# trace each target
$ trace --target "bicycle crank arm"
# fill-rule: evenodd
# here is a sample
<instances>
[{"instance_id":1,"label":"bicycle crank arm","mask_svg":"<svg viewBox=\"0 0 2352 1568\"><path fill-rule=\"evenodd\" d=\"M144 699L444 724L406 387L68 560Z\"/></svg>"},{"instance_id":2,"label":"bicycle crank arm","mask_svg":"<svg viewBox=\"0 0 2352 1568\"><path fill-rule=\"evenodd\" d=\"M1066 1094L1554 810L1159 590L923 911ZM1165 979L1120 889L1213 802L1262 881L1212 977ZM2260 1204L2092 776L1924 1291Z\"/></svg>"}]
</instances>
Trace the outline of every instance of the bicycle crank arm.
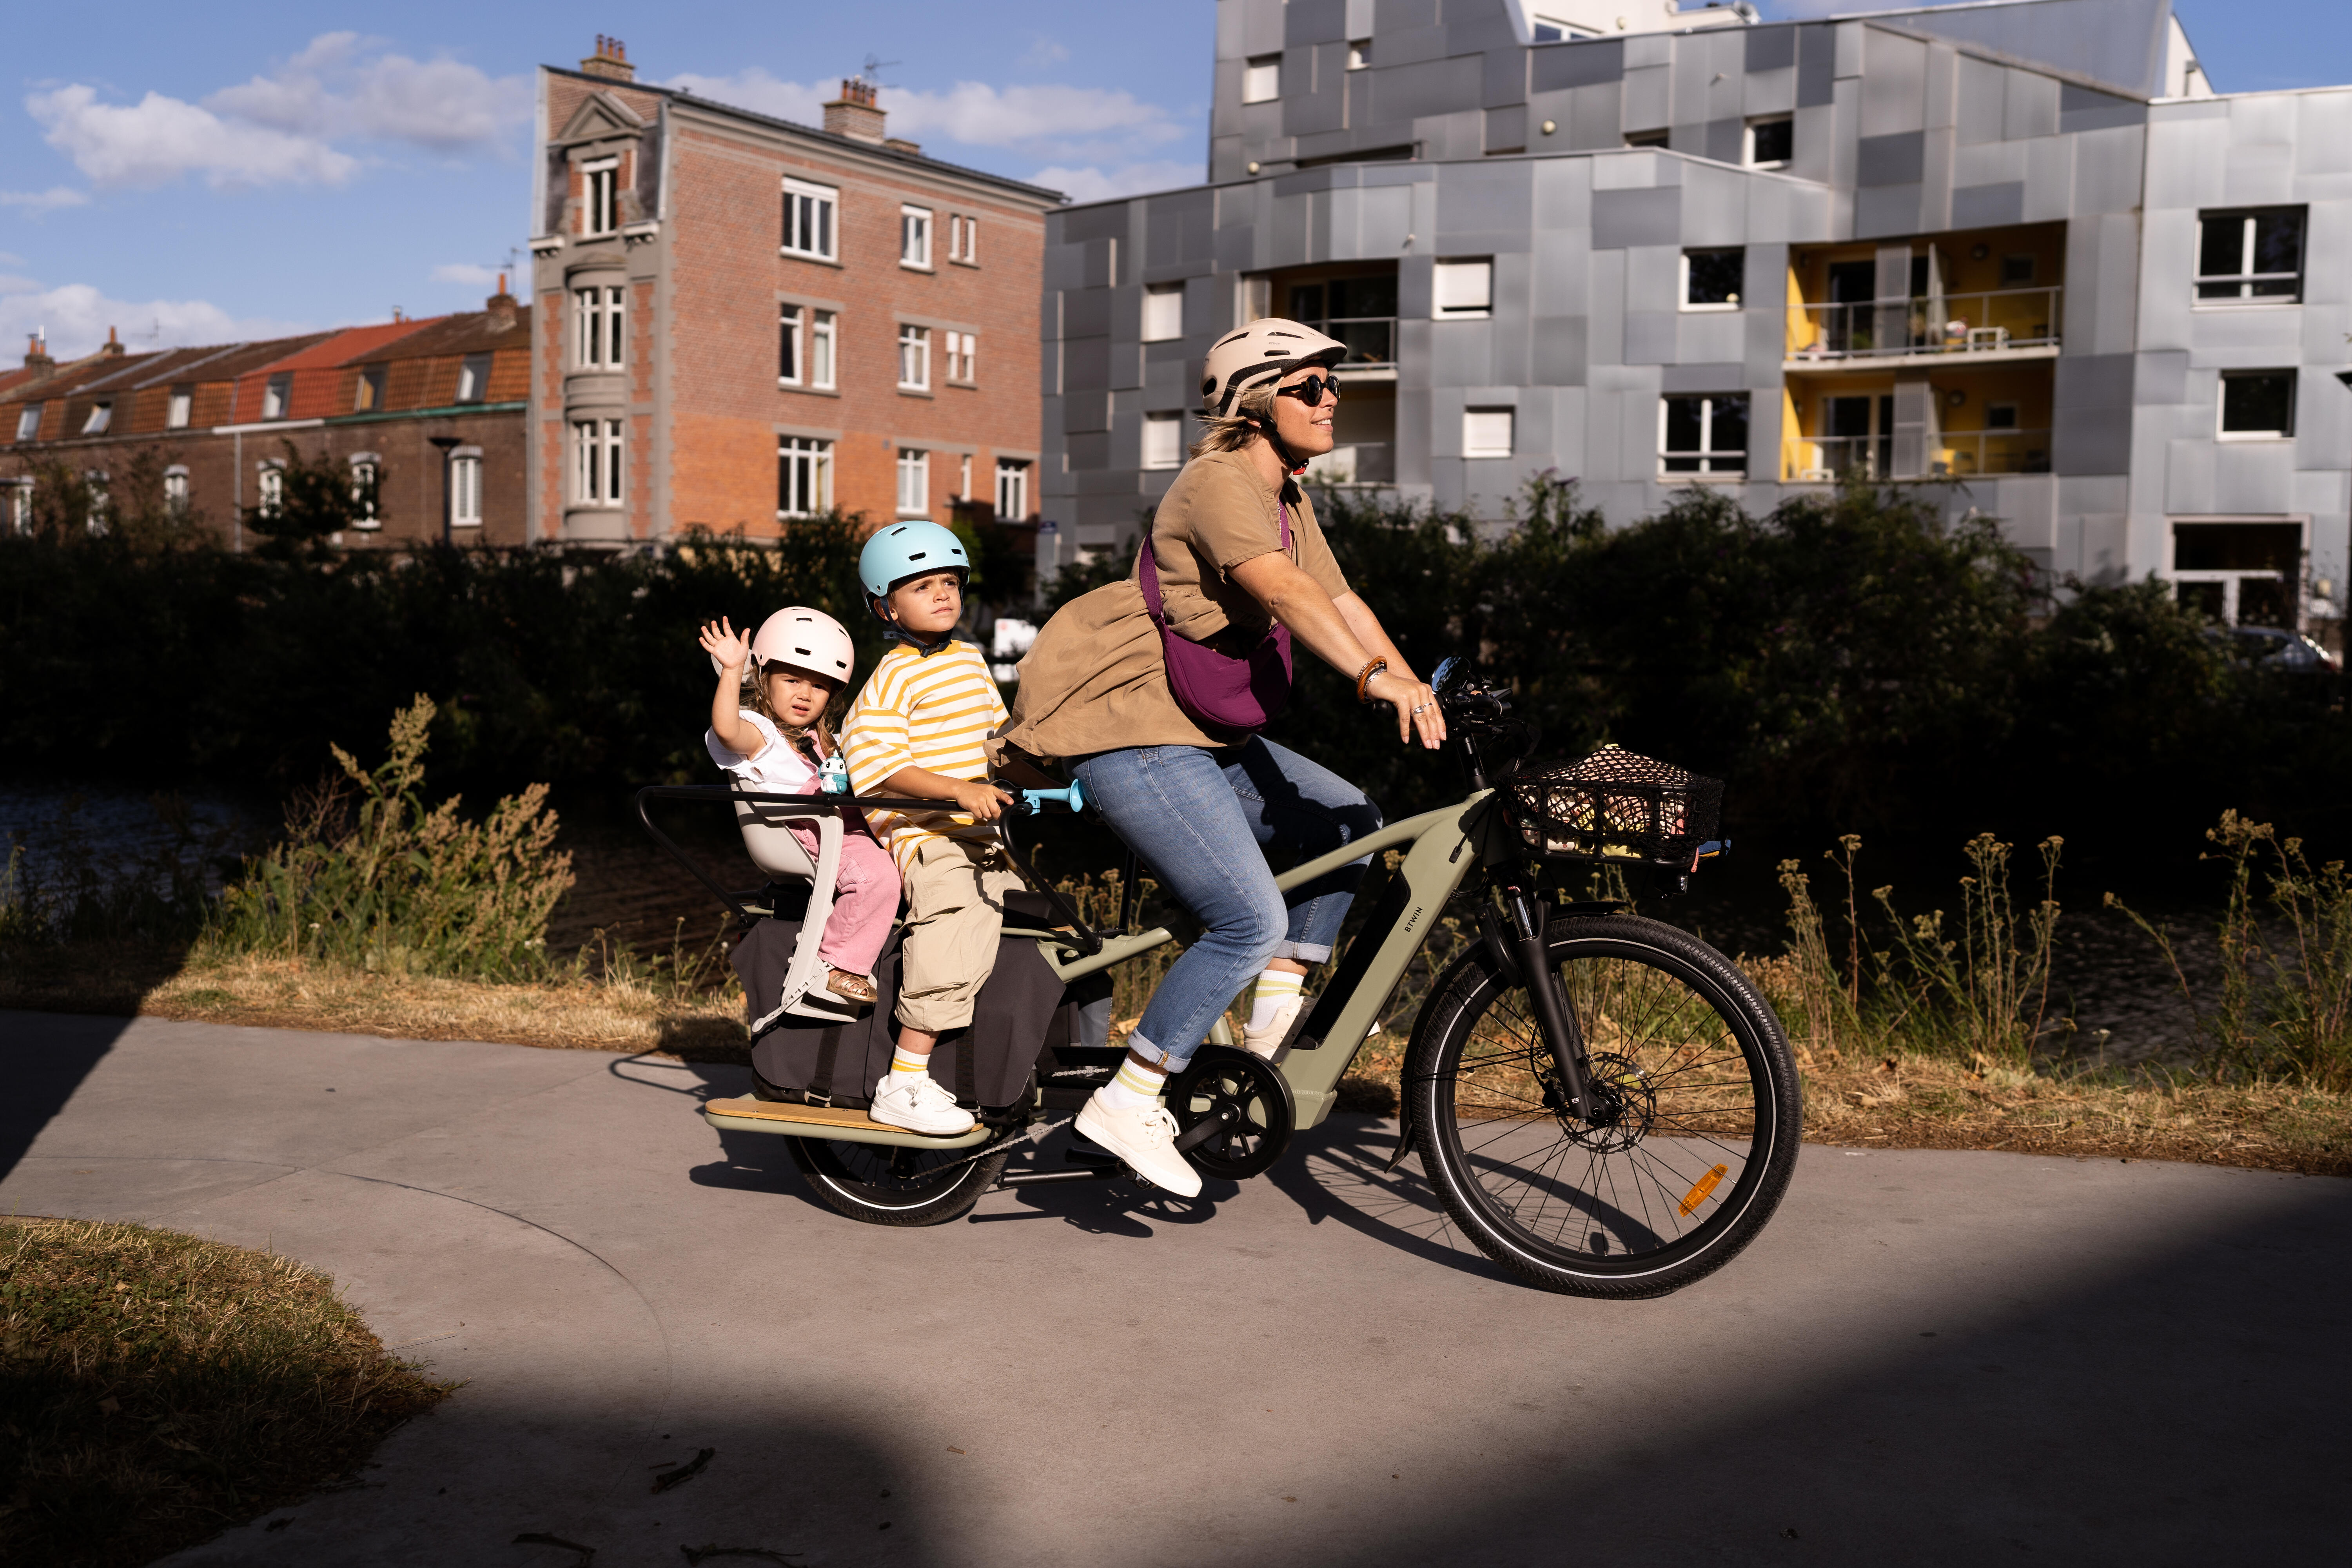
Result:
<instances>
[{"instance_id":1,"label":"bicycle crank arm","mask_svg":"<svg viewBox=\"0 0 2352 1568\"><path fill-rule=\"evenodd\" d=\"M996 1184L998 1188L1013 1188L1034 1185L1110 1180L1133 1174L1122 1162L1105 1167L1091 1167L1074 1170L1013 1173L1001 1176Z\"/></svg>"}]
</instances>

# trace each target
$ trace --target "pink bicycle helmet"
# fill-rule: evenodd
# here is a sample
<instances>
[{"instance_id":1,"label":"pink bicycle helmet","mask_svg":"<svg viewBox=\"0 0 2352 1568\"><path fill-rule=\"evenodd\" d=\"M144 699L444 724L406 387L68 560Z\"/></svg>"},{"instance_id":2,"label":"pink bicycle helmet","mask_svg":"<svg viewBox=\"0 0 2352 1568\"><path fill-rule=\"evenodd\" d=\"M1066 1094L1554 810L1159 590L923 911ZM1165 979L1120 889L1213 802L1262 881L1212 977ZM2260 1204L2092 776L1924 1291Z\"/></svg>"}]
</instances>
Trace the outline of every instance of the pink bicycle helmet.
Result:
<instances>
[{"instance_id":1,"label":"pink bicycle helmet","mask_svg":"<svg viewBox=\"0 0 2352 1568\"><path fill-rule=\"evenodd\" d=\"M803 606L793 606L778 611L766 619L752 640L752 659L762 667L779 664L834 679L846 688L855 667L855 650L850 636L838 621L822 612Z\"/></svg>"}]
</instances>

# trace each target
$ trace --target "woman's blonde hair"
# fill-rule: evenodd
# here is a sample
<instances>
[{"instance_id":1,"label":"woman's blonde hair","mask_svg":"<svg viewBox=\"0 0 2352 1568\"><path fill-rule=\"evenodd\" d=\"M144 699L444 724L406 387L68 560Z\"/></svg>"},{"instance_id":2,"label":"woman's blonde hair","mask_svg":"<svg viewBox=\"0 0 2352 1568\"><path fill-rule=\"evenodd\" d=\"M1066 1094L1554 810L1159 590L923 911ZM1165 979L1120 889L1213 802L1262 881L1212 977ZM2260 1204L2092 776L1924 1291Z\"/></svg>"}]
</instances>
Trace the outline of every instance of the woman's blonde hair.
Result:
<instances>
[{"instance_id":1,"label":"woman's blonde hair","mask_svg":"<svg viewBox=\"0 0 2352 1568\"><path fill-rule=\"evenodd\" d=\"M1276 384L1266 383L1252 386L1239 395L1234 412L1227 416L1203 412L1198 416L1203 432L1192 447L1189 454L1195 458L1212 452L1242 451L1262 434L1262 426L1273 424Z\"/></svg>"},{"instance_id":2,"label":"woman's blonde hair","mask_svg":"<svg viewBox=\"0 0 2352 1568\"><path fill-rule=\"evenodd\" d=\"M846 686L839 681L831 681L834 690L813 723L804 727L791 725L777 712L767 689L770 674L790 670L814 679L829 680L827 677L774 660L764 666L754 665L752 676L740 700L772 722L794 751L804 751L804 737L814 731L828 754L839 749L832 727L845 705Z\"/></svg>"}]
</instances>

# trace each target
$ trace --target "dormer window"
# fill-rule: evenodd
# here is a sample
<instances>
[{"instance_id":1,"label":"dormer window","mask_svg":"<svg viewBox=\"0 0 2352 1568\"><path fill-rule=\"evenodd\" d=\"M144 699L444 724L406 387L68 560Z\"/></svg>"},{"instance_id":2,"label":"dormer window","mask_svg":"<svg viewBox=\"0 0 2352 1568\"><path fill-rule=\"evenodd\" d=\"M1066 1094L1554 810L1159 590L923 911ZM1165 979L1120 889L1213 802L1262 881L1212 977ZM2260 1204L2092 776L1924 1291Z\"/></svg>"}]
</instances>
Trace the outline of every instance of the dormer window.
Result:
<instances>
[{"instance_id":1,"label":"dormer window","mask_svg":"<svg viewBox=\"0 0 2352 1568\"><path fill-rule=\"evenodd\" d=\"M362 370L357 378L352 408L355 413L379 412L383 408L386 386L386 367L373 366Z\"/></svg>"},{"instance_id":2,"label":"dormer window","mask_svg":"<svg viewBox=\"0 0 2352 1568\"><path fill-rule=\"evenodd\" d=\"M264 421L285 419L290 401L291 375L288 374L269 377L266 383L262 398L261 417Z\"/></svg>"},{"instance_id":3,"label":"dormer window","mask_svg":"<svg viewBox=\"0 0 2352 1568\"><path fill-rule=\"evenodd\" d=\"M193 387L173 388L170 394L167 410L166 427L173 429L186 428L191 423L193 405Z\"/></svg>"},{"instance_id":4,"label":"dormer window","mask_svg":"<svg viewBox=\"0 0 2352 1568\"><path fill-rule=\"evenodd\" d=\"M80 433L85 436L101 435L107 432L110 425L113 407L111 401L100 401L92 405L88 413Z\"/></svg>"},{"instance_id":5,"label":"dormer window","mask_svg":"<svg viewBox=\"0 0 2352 1568\"><path fill-rule=\"evenodd\" d=\"M491 355L485 353L466 356L461 363L456 401L460 404L476 403L485 400L491 367Z\"/></svg>"},{"instance_id":6,"label":"dormer window","mask_svg":"<svg viewBox=\"0 0 2352 1568\"><path fill-rule=\"evenodd\" d=\"M590 237L610 235L618 228L617 187L619 158L614 156L590 162L581 165L583 181L583 235Z\"/></svg>"}]
</instances>

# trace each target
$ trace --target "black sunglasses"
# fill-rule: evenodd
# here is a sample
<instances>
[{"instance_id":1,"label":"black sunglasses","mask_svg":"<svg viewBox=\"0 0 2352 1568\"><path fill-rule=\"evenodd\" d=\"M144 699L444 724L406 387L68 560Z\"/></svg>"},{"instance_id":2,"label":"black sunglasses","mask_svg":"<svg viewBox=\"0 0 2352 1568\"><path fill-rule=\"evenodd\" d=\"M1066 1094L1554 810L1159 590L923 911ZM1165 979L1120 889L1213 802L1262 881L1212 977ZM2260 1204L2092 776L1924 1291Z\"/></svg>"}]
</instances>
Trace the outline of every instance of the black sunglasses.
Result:
<instances>
[{"instance_id":1,"label":"black sunglasses","mask_svg":"<svg viewBox=\"0 0 2352 1568\"><path fill-rule=\"evenodd\" d=\"M1327 390L1336 400L1339 395L1337 378L1316 375L1296 384L1278 387L1276 395L1297 398L1310 408L1319 405L1324 399Z\"/></svg>"}]
</instances>

